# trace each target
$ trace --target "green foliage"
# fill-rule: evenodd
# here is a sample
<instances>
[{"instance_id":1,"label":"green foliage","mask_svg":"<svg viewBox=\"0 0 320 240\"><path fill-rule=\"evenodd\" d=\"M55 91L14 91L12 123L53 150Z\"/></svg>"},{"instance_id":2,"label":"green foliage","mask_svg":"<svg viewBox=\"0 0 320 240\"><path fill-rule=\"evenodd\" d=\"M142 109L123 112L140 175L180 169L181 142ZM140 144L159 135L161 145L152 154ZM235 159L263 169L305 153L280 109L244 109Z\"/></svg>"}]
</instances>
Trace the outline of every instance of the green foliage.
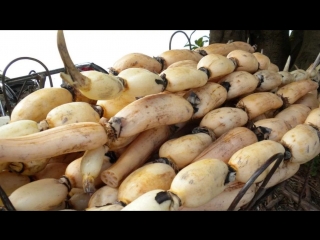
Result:
<instances>
[{"instance_id":1,"label":"green foliage","mask_svg":"<svg viewBox=\"0 0 320 240\"><path fill-rule=\"evenodd\" d=\"M193 50L197 48L202 47L206 44L205 43L209 42L209 37L207 36L204 36L200 37L201 38L195 40L194 43L196 44L191 44L191 50ZM189 42L187 42L184 47L189 47L190 49L190 45ZM204 38L207 38L205 41Z\"/></svg>"}]
</instances>

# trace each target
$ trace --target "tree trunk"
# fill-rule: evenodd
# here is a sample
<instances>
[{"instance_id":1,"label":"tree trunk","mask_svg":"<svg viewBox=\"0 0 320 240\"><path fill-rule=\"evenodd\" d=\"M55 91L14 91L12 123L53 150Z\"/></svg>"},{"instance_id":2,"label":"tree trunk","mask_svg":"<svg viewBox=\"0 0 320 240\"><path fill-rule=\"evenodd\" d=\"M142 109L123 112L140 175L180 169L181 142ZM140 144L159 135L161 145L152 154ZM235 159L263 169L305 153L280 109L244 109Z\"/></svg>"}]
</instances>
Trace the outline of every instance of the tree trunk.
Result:
<instances>
[{"instance_id":1,"label":"tree trunk","mask_svg":"<svg viewBox=\"0 0 320 240\"><path fill-rule=\"evenodd\" d=\"M236 41L242 41L247 42L247 40L249 36L249 30L210 30L210 36L209 34L210 41L209 39L209 44L216 43L226 43L231 40Z\"/></svg>"},{"instance_id":2,"label":"tree trunk","mask_svg":"<svg viewBox=\"0 0 320 240\"><path fill-rule=\"evenodd\" d=\"M289 38L290 42L291 50L290 54L291 58L290 67L289 65L289 70L293 70L292 69L299 53L302 45L303 39L304 30L292 30L291 34Z\"/></svg>"},{"instance_id":3,"label":"tree trunk","mask_svg":"<svg viewBox=\"0 0 320 240\"><path fill-rule=\"evenodd\" d=\"M279 68L280 71L282 71L285 65L291 50L289 36L289 30L251 30L251 44L257 44L257 52L261 52L263 49L263 54L269 57L272 63L276 64Z\"/></svg>"},{"instance_id":4,"label":"tree trunk","mask_svg":"<svg viewBox=\"0 0 320 240\"><path fill-rule=\"evenodd\" d=\"M295 65L300 69L306 70L315 60L317 57L320 51L320 30L304 30L303 33L303 39L302 43L301 48L295 61L294 60L294 65ZM296 69L293 65L291 70L295 70Z\"/></svg>"}]
</instances>

